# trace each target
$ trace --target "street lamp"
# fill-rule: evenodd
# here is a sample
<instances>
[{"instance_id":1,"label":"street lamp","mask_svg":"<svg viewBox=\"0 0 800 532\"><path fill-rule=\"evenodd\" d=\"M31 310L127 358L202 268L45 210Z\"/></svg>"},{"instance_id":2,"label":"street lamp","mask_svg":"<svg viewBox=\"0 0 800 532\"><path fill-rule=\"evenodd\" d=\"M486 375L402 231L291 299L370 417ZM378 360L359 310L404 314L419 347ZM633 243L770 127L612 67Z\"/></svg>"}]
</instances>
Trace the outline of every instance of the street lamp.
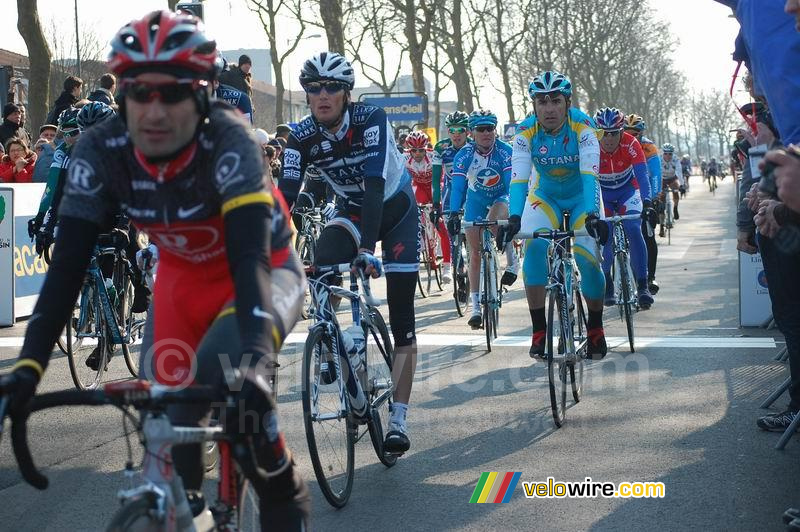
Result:
<instances>
[{"instance_id":1,"label":"street lamp","mask_svg":"<svg viewBox=\"0 0 800 532\"><path fill-rule=\"evenodd\" d=\"M291 73L288 77L289 102L289 112L288 114L290 123L293 122L292 91L291 86ZM313 34L299 39L300 40L308 40L322 37L320 34ZM293 39L286 39L287 47L289 46Z\"/></svg>"}]
</instances>

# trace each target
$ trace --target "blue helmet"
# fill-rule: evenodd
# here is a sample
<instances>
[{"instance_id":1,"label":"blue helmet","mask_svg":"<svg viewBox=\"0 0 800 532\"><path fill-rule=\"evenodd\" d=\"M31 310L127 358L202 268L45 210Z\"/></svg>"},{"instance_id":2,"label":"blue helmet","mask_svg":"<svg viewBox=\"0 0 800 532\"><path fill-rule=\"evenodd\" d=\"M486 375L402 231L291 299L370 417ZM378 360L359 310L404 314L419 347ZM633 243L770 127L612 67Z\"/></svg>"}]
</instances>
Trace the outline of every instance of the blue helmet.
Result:
<instances>
[{"instance_id":1,"label":"blue helmet","mask_svg":"<svg viewBox=\"0 0 800 532\"><path fill-rule=\"evenodd\" d=\"M102 102L94 101L88 103L81 108L77 115L77 124L82 132L94 125L114 116L116 113L113 108Z\"/></svg>"},{"instance_id":2,"label":"blue helmet","mask_svg":"<svg viewBox=\"0 0 800 532\"><path fill-rule=\"evenodd\" d=\"M484 109L479 109L472 112L469 117L469 128L474 129L479 126L488 125L496 127L498 121L496 115L492 111Z\"/></svg>"},{"instance_id":3,"label":"blue helmet","mask_svg":"<svg viewBox=\"0 0 800 532\"><path fill-rule=\"evenodd\" d=\"M622 130L625 123L625 117L619 109L615 108L606 107L597 111L594 116L594 119L599 129L604 130L615 131Z\"/></svg>"},{"instance_id":4,"label":"blue helmet","mask_svg":"<svg viewBox=\"0 0 800 532\"><path fill-rule=\"evenodd\" d=\"M528 91L531 99L534 99L537 94L544 94L548 93L559 92L569 99L572 93L572 86L568 77L556 71L545 71L533 78L529 85Z\"/></svg>"}]
</instances>

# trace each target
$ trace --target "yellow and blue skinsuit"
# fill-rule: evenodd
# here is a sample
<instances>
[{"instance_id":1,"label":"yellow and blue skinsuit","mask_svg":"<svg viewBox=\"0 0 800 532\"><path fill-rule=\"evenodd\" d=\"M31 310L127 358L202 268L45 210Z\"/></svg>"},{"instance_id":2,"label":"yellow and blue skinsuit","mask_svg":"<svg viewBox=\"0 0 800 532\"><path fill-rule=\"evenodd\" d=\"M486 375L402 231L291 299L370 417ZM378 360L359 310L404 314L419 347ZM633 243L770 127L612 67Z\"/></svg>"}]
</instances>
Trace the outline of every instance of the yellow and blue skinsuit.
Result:
<instances>
[{"instance_id":1,"label":"yellow and blue skinsuit","mask_svg":"<svg viewBox=\"0 0 800 532\"><path fill-rule=\"evenodd\" d=\"M600 156L598 136L593 120L578 109L570 107L566 122L557 132L549 133L539 124L535 115L528 118L517 127L513 143L510 215L521 215L521 232L526 233L560 228L563 211L569 211L571 229L583 229L589 213L602 217L603 210L598 176ZM577 237L574 250L577 264L581 272L583 295L591 300L603 297L605 284L596 243L592 237ZM523 270L525 286L542 286L546 284L548 266L546 255L548 241L541 239L527 241Z\"/></svg>"}]
</instances>

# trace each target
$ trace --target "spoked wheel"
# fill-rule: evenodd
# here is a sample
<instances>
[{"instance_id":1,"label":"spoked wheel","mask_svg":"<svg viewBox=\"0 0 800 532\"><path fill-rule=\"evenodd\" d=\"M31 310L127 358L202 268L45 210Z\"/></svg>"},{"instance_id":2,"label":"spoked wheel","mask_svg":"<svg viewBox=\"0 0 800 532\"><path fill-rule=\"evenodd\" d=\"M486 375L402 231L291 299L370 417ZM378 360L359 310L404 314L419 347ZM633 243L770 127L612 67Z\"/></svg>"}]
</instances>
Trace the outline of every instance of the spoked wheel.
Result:
<instances>
[{"instance_id":1,"label":"spoked wheel","mask_svg":"<svg viewBox=\"0 0 800 532\"><path fill-rule=\"evenodd\" d=\"M385 466L390 467L396 464L398 456L384 451L384 441L385 435L388 431L394 387L392 377L392 372L394 353L387 327L381 314L375 309L370 309L370 322L368 326L368 339L372 337L372 342L368 341L366 347L367 370L365 391L367 395L371 411L371 418L368 422L369 435L377 457Z\"/></svg>"},{"instance_id":2,"label":"spoked wheel","mask_svg":"<svg viewBox=\"0 0 800 532\"><path fill-rule=\"evenodd\" d=\"M64 329L57 339L56 343L60 351L66 355L69 353L69 348L67 336L67 328L66 325ZM77 322L80 310L79 306L76 305L73 311L73 315L70 319L74 327ZM80 342L80 339L76 338L74 334L70 338L70 342Z\"/></svg>"},{"instance_id":3,"label":"spoked wheel","mask_svg":"<svg viewBox=\"0 0 800 532\"><path fill-rule=\"evenodd\" d=\"M484 256L481 274L482 274L481 285L481 297L482 309L483 327L485 332L487 347L487 351L491 352L492 348L493 330L493 322L494 318L491 301L492 293L492 276L490 264L490 260L488 260Z\"/></svg>"},{"instance_id":4,"label":"spoked wheel","mask_svg":"<svg viewBox=\"0 0 800 532\"><path fill-rule=\"evenodd\" d=\"M584 380L584 360L587 351L588 333L588 324L586 311L580 288L576 287L574 301L573 327L575 344L575 348L577 355L575 361L570 366L570 376L573 398L576 403L580 401L582 393L582 388Z\"/></svg>"},{"instance_id":5,"label":"spoked wheel","mask_svg":"<svg viewBox=\"0 0 800 532\"><path fill-rule=\"evenodd\" d=\"M420 294L423 298L428 298L429 290L431 283L431 265L429 255L429 244L423 232L423 239L421 249L421 260L418 278L418 286Z\"/></svg>"},{"instance_id":6,"label":"spoked wheel","mask_svg":"<svg viewBox=\"0 0 800 532\"><path fill-rule=\"evenodd\" d=\"M495 339L498 337L499 317L499 310L502 304L502 289L499 283L499 276L498 265L493 256L491 264L492 264L492 274L491 279L493 284L491 293L494 295L495 301L493 301L491 312L493 316L492 332Z\"/></svg>"},{"instance_id":7,"label":"spoked wheel","mask_svg":"<svg viewBox=\"0 0 800 532\"><path fill-rule=\"evenodd\" d=\"M468 255L465 242L462 239L459 244L453 248L453 266L452 270L454 291L454 298L457 312L460 317L464 317L469 300L470 287L468 273Z\"/></svg>"},{"instance_id":8,"label":"spoked wheel","mask_svg":"<svg viewBox=\"0 0 800 532\"><path fill-rule=\"evenodd\" d=\"M163 528L164 523L159 521L155 516L158 510L157 495L153 492L146 492L141 496L126 502L114 515L106 530L108 532L125 532L137 530L147 531L150 530L158 530Z\"/></svg>"},{"instance_id":9,"label":"spoked wheel","mask_svg":"<svg viewBox=\"0 0 800 532\"><path fill-rule=\"evenodd\" d=\"M86 286L81 294L81 306L85 307L83 311L86 315L83 323L79 323L79 319L69 320L66 327L66 335L68 350L67 357L71 375L76 388L84 390L95 389L99 385L110 355L106 334L106 325L104 317L96 314L94 287ZM92 335L92 337L85 337L81 335Z\"/></svg>"},{"instance_id":10,"label":"spoked wheel","mask_svg":"<svg viewBox=\"0 0 800 532\"><path fill-rule=\"evenodd\" d=\"M632 301L632 281L630 277L630 271L627 262L627 254L618 254L616 268L620 276L621 290L621 313L626 325L627 333L631 352L635 352L633 318L634 309Z\"/></svg>"},{"instance_id":11,"label":"spoked wheel","mask_svg":"<svg viewBox=\"0 0 800 532\"><path fill-rule=\"evenodd\" d=\"M546 352L548 367L548 375L551 404L554 421L557 427L562 427L565 418L567 390L568 367L563 353L557 353L554 347L553 337L557 334L558 345L563 346L567 345L568 336L561 318L560 310L565 303L561 287L556 287L548 290L548 310L546 348ZM554 321L558 316L558 323Z\"/></svg>"},{"instance_id":12,"label":"spoked wheel","mask_svg":"<svg viewBox=\"0 0 800 532\"><path fill-rule=\"evenodd\" d=\"M259 498L255 489L247 479L240 475L240 484L238 494L239 498L237 510L238 517L237 522L239 532L257 532L262 530L260 519L260 513Z\"/></svg>"},{"instance_id":13,"label":"spoked wheel","mask_svg":"<svg viewBox=\"0 0 800 532\"><path fill-rule=\"evenodd\" d=\"M114 308L120 329L123 335L130 329L130 338L128 342L122 344L122 352L127 368L133 377L139 377L139 356L131 352L130 346L143 334L147 313L133 313L134 288L132 275L126 270L123 261L117 261L114 270L114 284L117 288L119 296L118 304Z\"/></svg>"},{"instance_id":14,"label":"spoked wheel","mask_svg":"<svg viewBox=\"0 0 800 532\"><path fill-rule=\"evenodd\" d=\"M297 254L304 267L310 267L314 262L314 253L315 247L313 239L308 235L298 235L298 238L296 242L296 248ZM301 314L301 319L308 319L312 312L311 306L312 302L309 289L307 287L305 294Z\"/></svg>"},{"instance_id":15,"label":"spoked wheel","mask_svg":"<svg viewBox=\"0 0 800 532\"><path fill-rule=\"evenodd\" d=\"M340 397L347 397L343 385L342 366L338 360L338 349L331 349L337 341L321 328L313 328L308 335L305 345L303 363L302 403L306 436L313 467L320 488L328 502L338 509L347 504L352 488L354 473L354 452L356 429L348 420Z\"/></svg>"}]
</instances>

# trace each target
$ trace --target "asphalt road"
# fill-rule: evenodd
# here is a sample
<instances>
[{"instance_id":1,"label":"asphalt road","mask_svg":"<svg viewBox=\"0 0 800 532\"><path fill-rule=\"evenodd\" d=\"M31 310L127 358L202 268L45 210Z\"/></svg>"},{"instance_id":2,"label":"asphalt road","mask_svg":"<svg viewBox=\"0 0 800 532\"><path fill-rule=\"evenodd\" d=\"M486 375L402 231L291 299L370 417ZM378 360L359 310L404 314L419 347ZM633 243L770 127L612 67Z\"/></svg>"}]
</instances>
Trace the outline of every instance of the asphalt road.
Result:
<instances>
[{"instance_id":1,"label":"asphalt road","mask_svg":"<svg viewBox=\"0 0 800 532\"><path fill-rule=\"evenodd\" d=\"M583 402L568 409L566 425L556 430L551 417L545 364L529 359L525 343L531 327L521 286L510 291L502 312L500 332L506 344L486 353L481 332L469 331L465 318L457 318L449 293L416 300L420 352L409 419L413 449L389 470L378 463L368 440L357 444L355 482L348 507L335 511L320 495L308 457L299 395L299 344L287 346L279 387L282 427L314 495L313 527L325 530L379 529L570 530L781 530L780 516L787 507L800 505L799 445L793 440L783 452L772 449L779 436L757 430L758 403L785 378L788 369L772 360L782 340L771 331L737 329L738 300L733 188L728 178L713 198L694 176L695 186L681 206L681 215L670 247L662 243L658 277L662 287L653 309L635 316L641 348L634 355L627 352L623 324L608 311L605 326L614 351L603 361L588 366ZM127 484L122 472L127 455L120 417L113 409L70 409L46 412L31 419L30 436L35 457L51 480L51 488L41 493L21 481L6 441L0 447L0 530L100 530L117 507L116 491ZM526 499L520 481L508 504L468 504L481 472L521 472L521 481L581 481L631 481L664 482L665 498ZM25 322L0 333L0 370L9 368L17 356ZM64 356L55 355L40 390L54 390L72 387ZM108 379L127 377L122 359L113 359ZM308 324L302 322L295 330L302 333Z\"/></svg>"}]
</instances>

